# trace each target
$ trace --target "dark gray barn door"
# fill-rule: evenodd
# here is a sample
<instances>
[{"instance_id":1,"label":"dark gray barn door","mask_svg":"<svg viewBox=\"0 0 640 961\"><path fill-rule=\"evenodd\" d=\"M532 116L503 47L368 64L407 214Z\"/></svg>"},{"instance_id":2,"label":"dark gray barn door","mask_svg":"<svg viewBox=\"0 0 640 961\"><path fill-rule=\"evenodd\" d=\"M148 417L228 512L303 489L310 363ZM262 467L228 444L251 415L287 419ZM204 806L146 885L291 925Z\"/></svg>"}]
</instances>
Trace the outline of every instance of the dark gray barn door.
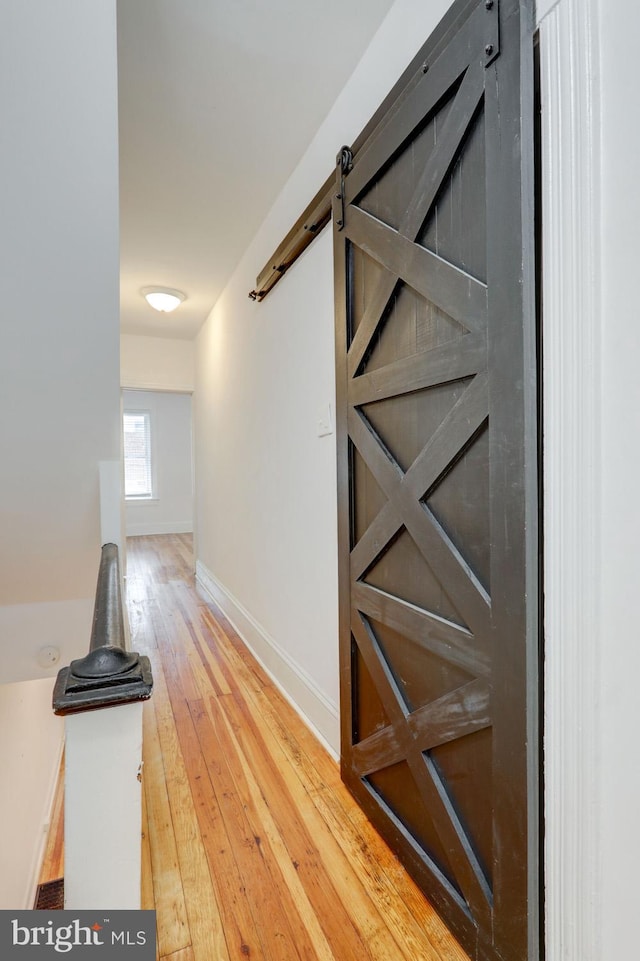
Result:
<instances>
[{"instance_id":1,"label":"dark gray barn door","mask_svg":"<svg viewBox=\"0 0 640 961\"><path fill-rule=\"evenodd\" d=\"M538 718L537 450L534 279L532 48L530 4L512 0L460 0L424 50L424 61L352 163L347 150L340 159L333 211L336 267L343 778L364 809L401 857L473 958L535 961L538 953Z\"/></svg>"}]
</instances>

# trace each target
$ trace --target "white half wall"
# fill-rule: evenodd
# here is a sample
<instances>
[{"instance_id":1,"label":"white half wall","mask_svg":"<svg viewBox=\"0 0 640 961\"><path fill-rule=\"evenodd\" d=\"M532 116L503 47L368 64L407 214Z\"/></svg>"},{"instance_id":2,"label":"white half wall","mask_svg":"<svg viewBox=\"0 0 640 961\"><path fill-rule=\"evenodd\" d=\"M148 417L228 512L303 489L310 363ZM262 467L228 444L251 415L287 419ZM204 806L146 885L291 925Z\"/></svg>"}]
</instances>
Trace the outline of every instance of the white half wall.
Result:
<instances>
[{"instance_id":1,"label":"white half wall","mask_svg":"<svg viewBox=\"0 0 640 961\"><path fill-rule=\"evenodd\" d=\"M235 602L251 619L252 629L239 617L234 621L247 640L273 639L276 651L268 664L275 677L318 731L318 718L323 716L323 735L338 754L338 687L337 515L334 434L319 436L318 423L335 404L332 238L329 230L320 236L261 305L246 298L260 269L332 170L338 148L355 139L449 6L449 1L397 0L239 265L198 337L194 405L196 466L196 551L200 571L207 571L230 600L229 617ZM317 691L315 720L309 717L308 694ZM292 673L311 684L294 682Z\"/></svg>"},{"instance_id":2,"label":"white half wall","mask_svg":"<svg viewBox=\"0 0 640 961\"><path fill-rule=\"evenodd\" d=\"M122 334L121 339L120 367L121 387L126 388L153 390L191 392L195 385L195 343L191 340Z\"/></svg>"},{"instance_id":3,"label":"white half wall","mask_svg":"<svg viewBox=\"0 0 640 961\"><path fill-rule=\"evenodd\" d=\"M0 731L11 735L0 737L0 891L0 910L33 908L38 877L44 852L63 742L64 726L62 719L53 715L51 705L53 680L42 680L0 685Z\"/></svg>"},{"instance_id":4,"label":"white half wall","mask_svg":"<svg viewBox=\"0 0 640 961\"><path fill-rule=\"evenodd\" d=\"M65 847L65 878L64 907L71 910L97 909L136 910L140 908L141 852L142 713L144 704L140 701L66 716L64 843Z\"/></svg>"},{"instance_id":5,"label":"white half wall","mask_svg":"<svg viewBox=\"0 0 640 961\"><path fill-rule=\"evenodd\" d=\"M151 427L152 459L154 479L154 497L148 500L125 500L126 536L137 535L192 532L193 528L193 485L192 450L191 396L187 394L151 391L123 390L123 410L147 410L151 416Z\"/></svg>"}]
</instances>

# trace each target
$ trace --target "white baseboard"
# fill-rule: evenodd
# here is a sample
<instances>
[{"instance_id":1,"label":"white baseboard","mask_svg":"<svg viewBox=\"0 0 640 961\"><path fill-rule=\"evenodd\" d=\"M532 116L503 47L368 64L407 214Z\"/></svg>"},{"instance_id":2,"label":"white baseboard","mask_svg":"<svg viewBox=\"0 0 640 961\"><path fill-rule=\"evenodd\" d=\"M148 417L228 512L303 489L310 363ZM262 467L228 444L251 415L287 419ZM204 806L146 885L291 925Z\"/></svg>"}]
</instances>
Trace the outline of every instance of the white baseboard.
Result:
<instances>
[{"instance_id":1,"label":"white baseboard","mask_svg":"<svg viewBox=\"0 0 640 961\"><path fill-rule=\"evenodd\" d=\"M133 536L190 533L193 533L193 525L191 521L177 522L155 522L151 520L144 523L127 523L126 528L126 536Z\"/></svg>"},{"instance_id":2,"label":"white baseboard","mask_svg":"<svg viewBox=\"0 0 640 961\"><path fill-rule=\"evenodd\" d=\"M248 648L312 732L337 761L339 755L339 709L320 689L305 671L264 629L241 603L208 569L199 559L196 563L196 578L201 586L221 609Z\"/></svg>"}]
</instances>

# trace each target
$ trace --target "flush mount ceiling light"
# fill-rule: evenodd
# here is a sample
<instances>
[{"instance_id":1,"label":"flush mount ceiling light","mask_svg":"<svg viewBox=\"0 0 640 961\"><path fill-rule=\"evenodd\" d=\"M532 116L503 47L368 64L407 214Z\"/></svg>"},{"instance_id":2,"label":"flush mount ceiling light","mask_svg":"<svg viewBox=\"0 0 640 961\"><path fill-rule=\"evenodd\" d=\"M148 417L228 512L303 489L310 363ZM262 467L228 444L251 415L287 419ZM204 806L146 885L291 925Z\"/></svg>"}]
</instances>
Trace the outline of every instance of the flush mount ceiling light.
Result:
<instances>
[{"instance_id":1,"label":"flush mount ceiling light","mask_svg":"<svg viewBox=\"0 0 640 961\"><path fill-rule=\"evenodd\" d=\"M182 292L175 289L160 287L146 287L141 289L141 292L151 307L160 312L170 312L174 310L186 299L186 295Z\"/></svg>"}]
</instances>

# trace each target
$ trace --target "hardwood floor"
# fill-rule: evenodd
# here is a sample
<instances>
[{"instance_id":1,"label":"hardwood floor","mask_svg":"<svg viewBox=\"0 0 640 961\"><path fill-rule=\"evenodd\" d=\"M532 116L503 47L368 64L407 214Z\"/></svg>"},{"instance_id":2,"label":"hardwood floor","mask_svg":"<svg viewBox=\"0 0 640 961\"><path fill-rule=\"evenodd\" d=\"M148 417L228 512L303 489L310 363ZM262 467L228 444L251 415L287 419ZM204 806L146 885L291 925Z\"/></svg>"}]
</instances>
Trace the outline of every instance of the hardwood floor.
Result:
<instances>
[{"instance_id":1,"label":"hardwood floor","mask_svg":"<svg viewBox=\"0 0 640 961\"><path fill-rule=\"evenodd\" d=\"M133 647L152 659L155 690L144 711L143 828L143 906L157 910L158 957L175 961L423 961L467 961L465 954L341 784L338 768L265 674L218 609L194 585L191 538L183 534L129 538L127 545L127 599Z\"/></svg>"},{"instance_id":2,"label":"hardwood floor","mask_svg":"<svg viewBox=\"0 0 640 961\"><path fill-rule=\"evenodd\" d=\"M60 766L52 808L46 847L38 882L39 885L47 884L64 877L64 819L63 815L64 807L64 754Z\"/></svg>"}]
</instances>

